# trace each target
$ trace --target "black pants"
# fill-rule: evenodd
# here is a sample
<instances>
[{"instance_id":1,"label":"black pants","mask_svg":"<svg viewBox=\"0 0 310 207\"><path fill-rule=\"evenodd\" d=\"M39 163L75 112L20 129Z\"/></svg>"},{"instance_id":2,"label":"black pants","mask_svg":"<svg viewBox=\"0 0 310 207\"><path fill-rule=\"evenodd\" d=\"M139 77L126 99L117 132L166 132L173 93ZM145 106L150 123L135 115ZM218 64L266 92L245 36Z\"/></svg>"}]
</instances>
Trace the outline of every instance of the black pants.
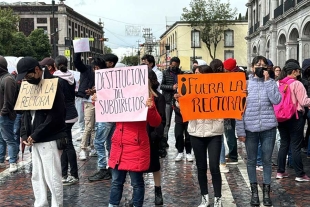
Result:
<instances>
[{"instance_id":1,"label":"black pants","mask_svg":"<svg viewBox=\"0 0 310 207\"><path fill-rule=\"evenodd\" d=\"M208 194L208 190L207 169L206 151L208 148L209 161L209 165L212 177L212 182L213 184L215 197L221 197L221 192L222 180L219 168L219 164L222 142L221 135L210 137L197 137L191 136L191 142L195 156L196 160L196 164L198 173L198 180L202 196Z\"/></svg>"},{"instance_id":2,"label":"black pants","mask_svg":"<svg viewBox=\"0 0 310 207\"><path fill-rule=\"evenodd\" d=\"M234 119L230 119L229 122L230 122L230 126L226 126L225 129L225 135L227 139L227 143L229 148L229 157L232 161L236 161L238 160L237 145L237 141L235 133L235 126L236 124Z\"/></svg>"},{"instance_id":3,"label":"black pants","mask_svg":"<svg viewBox=\"0 0 310 207\"><path fill-rule=\"evenodd\" d=\"M78 178L78 174L77 159L76 152L73 145L72 140L72 134L71 130L74 123L66 123L66 128L65 130L67 134L67 138L68 140L66 148L63 152L61 156L62 175L63 176L67 176L68 174L68 166L70 163L70 174L76 178Z\"/></svg>"},{"instance_id":4,"label":"black pants","mask_svg":"<svg viewBox=\"0 0 310 207\"><path fill-rule=\"evenodd\" d=\"M176 141L175 145L176 149L177 147L178 153L183 153L185 146L186 154L192 153L191 152L192 147L191 144L190 137L187 131L188 123L189 122L184 122L186 123L176 123L175 126L175 137ZM185 135L185 139L184 141L184 137Z\"/></svg>"}]
</instances>

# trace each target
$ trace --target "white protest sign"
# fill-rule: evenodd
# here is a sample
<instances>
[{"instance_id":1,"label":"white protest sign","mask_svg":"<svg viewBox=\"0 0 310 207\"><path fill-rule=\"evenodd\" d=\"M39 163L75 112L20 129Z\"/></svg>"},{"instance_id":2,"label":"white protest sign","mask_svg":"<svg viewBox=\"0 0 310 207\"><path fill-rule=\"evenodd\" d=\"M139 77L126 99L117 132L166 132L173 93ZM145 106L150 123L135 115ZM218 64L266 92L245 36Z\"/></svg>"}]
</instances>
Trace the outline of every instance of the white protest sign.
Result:
<instances>
[{"instance_id":1,"label":"white protest sign","mask_svg":"<svg viewBox=\"0 0 310 207\"><path fill-rule=\"evenodd\" d=\"M95 83L97 98L95 105L96 121L99 122L125 122L146 121L148 108L146 106L146 102L149 96L148 83L148 69L146 65L142 66L137 66L96 70L95 73Z\"/></svg>"},{"instance_id":2,"label":"white protest sign","mask_svg":"<svg viewBox=\"0 0 310 207\"><path fill-rule=\"evenodd\" d=\"M76 53L84 52L88 52L90 51L89 38L83 38L79 39L73 40L73 45L75 54Z\"/></svg>"},{"instance_id":3,"label":"white protest sign","mask_svg":"<svg viewBox=\"0 0 310 207\"><path fill-rule=\"evenodd\" d=\"M22 81L21 87L20 90L17 101L16 102L14 110L34 110L51 109L53 105L57 89L58 83L58 78L53 78L55 79L42 79L38 85L31 84L26 81Z\"/></svg>"}]
</instances>

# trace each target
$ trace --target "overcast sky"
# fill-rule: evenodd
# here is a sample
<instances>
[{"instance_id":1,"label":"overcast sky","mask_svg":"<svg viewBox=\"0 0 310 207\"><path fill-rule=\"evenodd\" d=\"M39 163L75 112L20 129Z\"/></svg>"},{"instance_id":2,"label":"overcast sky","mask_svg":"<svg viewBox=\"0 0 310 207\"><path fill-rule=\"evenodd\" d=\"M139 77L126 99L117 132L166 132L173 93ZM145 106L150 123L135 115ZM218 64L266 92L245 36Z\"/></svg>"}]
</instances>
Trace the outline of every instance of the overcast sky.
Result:
<instances>
[{"instance_id":1,"label":"overcast sky","mask_svg":"<svg viewBox=\"0 0 310 207\"><path fill-rule=\"evenodd\" d=\"M99 18L104 22L104 27L105 35L109 40L106 44L113 49L121 47L137 47L137 41L143 42L142 33L138 36L127 36L125 32L126 26L134 26L141 29L146 28L151 28L154 36L157 40L164 33L166 26L166 21L168 25L170 25L179 20L184 7L188 7L191 0L155 0L153 1L139 0L65 0L65 4L71 7L76 11L93 21L98 22ZM232 7L237 8L238 12L245 16L246 10L246 4L248 0L230 0ZM52 0L38 0L38 2L43 2L51 4ZM10 3L18 1L16 0L3 0ZM32 2L36 0L22 0L22 2ZM227 2L227 0L220 0L223 2ZM57 4L58 0L56 0Z\"/></svg>"}]
</instances>

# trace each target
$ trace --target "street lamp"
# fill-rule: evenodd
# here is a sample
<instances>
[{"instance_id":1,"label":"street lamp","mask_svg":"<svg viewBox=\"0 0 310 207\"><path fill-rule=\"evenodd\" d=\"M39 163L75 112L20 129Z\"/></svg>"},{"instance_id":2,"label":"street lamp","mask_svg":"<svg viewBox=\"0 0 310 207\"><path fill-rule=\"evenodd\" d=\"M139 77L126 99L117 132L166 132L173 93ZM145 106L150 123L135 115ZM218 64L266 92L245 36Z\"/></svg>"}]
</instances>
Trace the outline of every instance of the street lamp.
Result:
<instances>
[{"instance_id":1,"label":"street lamp","mask_svg":"<svg viewBox=\"0 0 310 207\"><path fill-rule=\"evenodd\" d=\"M170 50L170 45L168 43L165 45L166 53L166 68L168 64L168 50Z\"/></svg>"},{"instance_id":2,"label":"street lamp","mask_svg":"<svg viewBox=\"0 0 310 207\"><path fill-rule=\"evenodd\" d=\"M55 17L54 19L55 12L54 10L55 0L52 0L52 19L53 17L52 26L52 31L53 29L52 33L54 34L53 37L53 56L52 56L55 60L56 54L56 38L55 23Z\"/></svg>"}]
</instances>

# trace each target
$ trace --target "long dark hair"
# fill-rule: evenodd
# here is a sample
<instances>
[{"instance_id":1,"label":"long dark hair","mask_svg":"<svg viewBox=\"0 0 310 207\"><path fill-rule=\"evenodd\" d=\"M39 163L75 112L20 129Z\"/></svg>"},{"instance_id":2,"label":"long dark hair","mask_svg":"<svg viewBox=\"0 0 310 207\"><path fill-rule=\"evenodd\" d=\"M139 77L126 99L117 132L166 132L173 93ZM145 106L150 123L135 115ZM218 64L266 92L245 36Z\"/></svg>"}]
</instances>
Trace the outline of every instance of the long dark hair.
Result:
<instances>
[{"instance_id":1,"label":"long dark hair","mask_svg":"<svg viewBox=\"0 0 310 207\"><path fill-rule=\"evenodd\" d=\"M68 71L67 67L68 61L66 57L61 55L60 55L56 57L55 60L55 64L56 68L60 70L62 72L66 73Z\"/></svg>"}]
</instances>

